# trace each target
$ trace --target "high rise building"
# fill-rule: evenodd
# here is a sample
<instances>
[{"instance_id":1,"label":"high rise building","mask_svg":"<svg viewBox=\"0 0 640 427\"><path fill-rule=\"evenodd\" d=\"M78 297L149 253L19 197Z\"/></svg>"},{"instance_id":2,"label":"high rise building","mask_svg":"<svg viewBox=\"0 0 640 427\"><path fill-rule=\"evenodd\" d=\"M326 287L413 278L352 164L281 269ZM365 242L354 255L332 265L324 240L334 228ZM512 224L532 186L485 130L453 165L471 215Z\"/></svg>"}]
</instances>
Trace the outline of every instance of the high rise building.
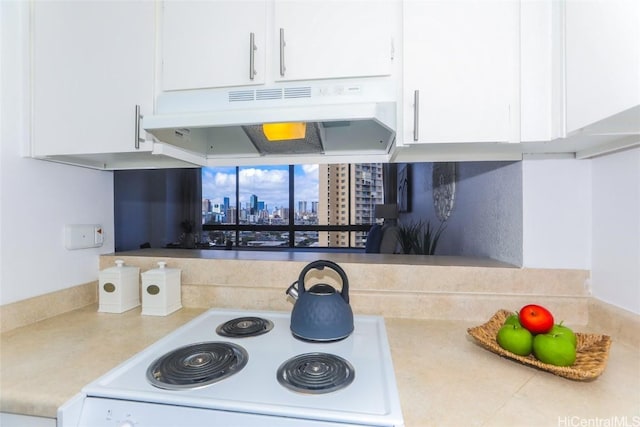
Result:
<instances>
[{"instance_id":1,"label":"high rise building","mask_svg":"<svg viewBox=\"0 0 640 427\"><path fill-rule=\"evenodd\" d=\"M235 224L236 222L236 216L237 210L235 206L230 206L226 211L226 217L227 223L231 224Z\"/></svg>"},{"instance_id":2,"label":"high rise building","mask_svg":"<svg viewBox=\"0 0 640 427\"><path fill-rule=\"evenodd\" d=\"M202 202L202 223L205 224L210 222L211 220L211 216L212 204L210 199L203 199Z\"/></svg>"},{"instance_id":3,"label":"high rise building","mask_svg":"<svg viewBox=\"0 0 640 427\"><path fill-rule=\"evenodd\" d=\"M383 165L376 163L368 163L364 164L341 164L319 165L319 187L318 224L325 225L371 224L375 222L375 205L383 202ZM364 247L366 240L366 232L319 232L319 246L340 247Z\"/></svg>"},{"instance_id":4,"label":"high rise building","mask_svg":"<svg viewBox=\"0 0 640 427\"><path fill-rule=\"evenodd\" d=\"M254 215L258 213L258 196L256 195L251 195L250 198L250 206L249 208L250 212L248 212L252 215Z\"/></svg>"}]
</instances>

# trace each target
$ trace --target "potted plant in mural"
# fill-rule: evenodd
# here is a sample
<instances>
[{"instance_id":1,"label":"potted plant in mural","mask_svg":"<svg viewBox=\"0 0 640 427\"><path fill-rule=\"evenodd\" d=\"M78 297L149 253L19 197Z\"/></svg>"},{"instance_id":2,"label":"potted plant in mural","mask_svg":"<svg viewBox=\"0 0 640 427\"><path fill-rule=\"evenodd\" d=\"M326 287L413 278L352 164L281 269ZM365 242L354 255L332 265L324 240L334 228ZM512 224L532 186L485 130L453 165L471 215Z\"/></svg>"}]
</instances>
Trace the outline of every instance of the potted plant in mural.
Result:
<instances>
[{"instance_id":1,"label":"potted plant in mural","mask_svg":"<svg viewBox=\"0 0 640 427\"><path fill-rule=\"evenodd\" d=\"M431 228L430 222L427 222L423 228L421 239L419 235L419 237L415 244L414 248L415 252L419 254L430 255L434 255L437 245L439 239L446 226L446 222L441 222L437 228Z\"/></svg>"},{"instance_id":2,"label":"potted plant in mural","mask_svg":"<svg viewBox=\"0 0 640 427\"><path fill-rule=\"evenodd\" d=\"M182 248L195 248L194 221L190 220L183 220L180 224L181 228L183 232L182 239Z\"/></svg>"},{"instance_id":3,"label":"potted plant in mural","mask_svg":"<svg viewBox=\"0 0 640 427\"><path fill-rule=\"evenodd\" d=\"M420 229L422 225L419 223L415 224L413 222L407 225L403 224L398 224L397 237L403 254L411 254L413 249L414 243L417 238Z\"/></svg>"},{"instance_id":4,"label":"potted plant in mural","mask_svg":"<svg viewBox=\"0 0 640 427\"><path fill-rule=\"evenodd\" d=\"M419 222L406 225L400 224L398 228L398 241L404 254L409 254L434 255L439 239L446 226L446 222L441 222L437 228L431 226L429 221L425 223Z\"/></svg>"}]
</instances>

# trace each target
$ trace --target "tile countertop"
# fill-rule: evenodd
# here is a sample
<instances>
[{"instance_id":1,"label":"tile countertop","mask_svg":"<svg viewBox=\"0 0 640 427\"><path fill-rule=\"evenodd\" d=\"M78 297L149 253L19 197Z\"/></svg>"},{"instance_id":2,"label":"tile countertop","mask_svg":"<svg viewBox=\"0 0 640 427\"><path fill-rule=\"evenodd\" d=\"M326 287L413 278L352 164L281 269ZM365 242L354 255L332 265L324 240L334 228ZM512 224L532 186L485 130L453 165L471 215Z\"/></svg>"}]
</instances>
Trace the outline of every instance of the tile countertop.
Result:
<instances>
[{"instance_id":1,"label":"tile countertop","mask_svg":"<svg viewBox=\"0 0 640 427\"><path fill-rule=\"evenodd\" d=\"M616 341L612 344L607 368L598 379L588 382L572 381L498 357L475 344L465 331L475 322L443 320L420 320L387 318L386 322L406 427L475 425L494 426L554 426L617 425L627 427L640 426L640 361L638 348ZM97 313L96 304L3 333L0 342L0 411L55 418L57 408L85 385L169 332L202 313L205 309L183 309L167 317L141 317L139 308L122 314Z\"/></svg>"}]
</instances>

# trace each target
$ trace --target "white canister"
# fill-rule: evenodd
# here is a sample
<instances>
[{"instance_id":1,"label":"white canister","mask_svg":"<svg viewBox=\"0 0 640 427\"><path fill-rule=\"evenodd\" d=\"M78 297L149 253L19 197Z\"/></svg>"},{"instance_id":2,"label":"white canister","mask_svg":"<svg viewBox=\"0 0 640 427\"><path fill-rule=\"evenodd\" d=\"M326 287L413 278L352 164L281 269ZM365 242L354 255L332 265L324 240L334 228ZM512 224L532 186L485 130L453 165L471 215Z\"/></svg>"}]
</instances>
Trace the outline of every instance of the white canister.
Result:
<instances>
[{"instance_id":1,"label":"white canister","mask_svg":"<svg viewBox=\"0 0 640 427\"><path fill-rule=\"evenodd\" d=\"M120 313L130 310L140 305L140 293L139 284L140 268L132 266L125 266L123 260L115 260L116 266L102 270L99 275L99 312Z\"/></svg>"},{"instance_id":2,"label":"white canister","mask_svg":"<svg viewBox=\"0 0 640 427\"><path fill-rule=\"evenodd\" d=\"M166 262L158 262L158 268L146 271L142 273L142 314L161 316L167 315L182 308L181 301L181 279L180 281L181 270L174 268L166 268Z\"/></svg>"}]
</instances>

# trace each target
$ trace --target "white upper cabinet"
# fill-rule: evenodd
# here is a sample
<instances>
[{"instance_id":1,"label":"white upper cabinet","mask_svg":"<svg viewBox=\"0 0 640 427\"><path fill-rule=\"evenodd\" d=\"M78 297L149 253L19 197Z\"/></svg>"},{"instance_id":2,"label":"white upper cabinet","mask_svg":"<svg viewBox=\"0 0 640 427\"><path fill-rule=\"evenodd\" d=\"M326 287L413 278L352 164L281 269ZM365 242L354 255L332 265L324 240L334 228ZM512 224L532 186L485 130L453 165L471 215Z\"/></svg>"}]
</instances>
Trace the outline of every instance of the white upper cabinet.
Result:
<instances>
[{"instance_id":1,"label":"white upper cabinet","mask_svg":"<svg viewBox=\"0 0 640 427\"><path fill-rule=\"evenodd\" d=\"M37 1L32 3L33 91L32 155L36 157L100 153L121 153L149 151L152 143L137 140L135 133L136 126L135 105L141 105L141 113L152 113L154 96L153 72L154 68L154 53L155 7L153 2L133 1L129 2L95 1L84 2L68 1L45 2Z\"/></svg>"},{"instance_id":2,"label":"white upper cabinet","mask_svg":"<svg viewBox=\"0 0 640 427\"><path fill-rule=\"evenodd\" d=\"M636 106L640 105L640 0L566 0L566 52L567 132L571 132Z\"/></svg>"},{"instance_id":3,"label":"white upper cabinet","mask_svg":"<svg viewBox=\"0 0 640 427\"><path fill-rule=\"evenodd\" d=\"M161 40L162 62L162 91L247 85L264 83L266 74L265 57L267 46L266 34L267 0L255 1L219 0L217 1L166 1L162 3L162 25Z\"/></svg>"},{"instance_id":4,"label":"white upper cabinet","mask_svg":"<svg viewBox=\"0 0 640 427\"><path fill-rule=\"evenodd\" d=\"M316 0L296 1L265 0L259 1L214 0L210 1L166 1L162 3L161 50L162 54L161 89L165 91L227 87L269 83L279 81L361 77L391 75L394 43L393 35L399 3L394 1L357 0L325 1Z\"/></svg>"},{"instance_id":5,"label":"white upper cabinet","mask_svg":"<svg viewBox=\"0 0 640 427\"><path fill-rule=\"evenodd\" d=\"M458 0L436 1L408 0L403 3L403 128L401 138L401 144L467 142L519 142L519 1L472 1Z\"/></svg>"},{"instance_id":6,"label":"white upper cabinet","mask_svg":"<svg viewBox=\"0 0 640 427\"><path fill-rule=\"evenodd\" d=\"M391 75L394 50L393 31L395 30L398 2L362 0L326 1L315 0L301 1L285 1L275 0L273 36L275 51L272 57L275 80L300 80L379 76Z\"/></svg>"}]
</instances>

